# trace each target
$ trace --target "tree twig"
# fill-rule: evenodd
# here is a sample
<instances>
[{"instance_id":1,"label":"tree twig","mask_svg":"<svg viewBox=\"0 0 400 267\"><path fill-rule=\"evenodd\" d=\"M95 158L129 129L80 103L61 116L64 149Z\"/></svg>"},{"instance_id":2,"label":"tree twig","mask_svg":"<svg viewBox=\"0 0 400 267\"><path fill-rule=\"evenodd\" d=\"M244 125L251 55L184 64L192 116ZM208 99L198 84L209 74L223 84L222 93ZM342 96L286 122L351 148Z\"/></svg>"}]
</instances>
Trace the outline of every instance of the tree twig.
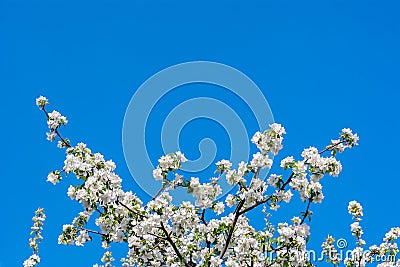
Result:
<instances>
[{"instance_id":1,"label":"tree twig","mask_svg":"<svg viewBox=\"0 0 400 267\"><path fill-rule=\"evenodd\" d=\"M168 242L172 247L179 259L180 259L181 263L185 263L183 264L187 267L191 267L190 266L183 257L170 236L170 235L167 231L162 221L161 224L161 229L164 233L166 235L166 239Z\"/></svg>"}]
</instances>

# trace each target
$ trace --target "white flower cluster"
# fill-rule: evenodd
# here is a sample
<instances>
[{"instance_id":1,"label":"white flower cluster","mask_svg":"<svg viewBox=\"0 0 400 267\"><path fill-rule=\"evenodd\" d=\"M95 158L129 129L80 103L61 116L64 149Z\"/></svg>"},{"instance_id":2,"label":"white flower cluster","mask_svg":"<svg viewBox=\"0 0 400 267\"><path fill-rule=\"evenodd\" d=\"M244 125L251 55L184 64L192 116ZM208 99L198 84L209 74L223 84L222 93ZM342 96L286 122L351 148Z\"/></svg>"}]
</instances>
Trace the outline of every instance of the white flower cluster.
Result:
<instances>
[{"instance_id":1,"label":"white flower cluster","mask_svg":"<svg viewBox=\"0 0 400 267\"><path fill-rule=\"evenodd\" d=\"M398 244L396 242L397 239L400 238L400 227L390 228L389 232L386 233L382 243L379 246L375 245L369 247L369 252L371 252L367 255L368 260L372 260L371 258L374 256L378 256L381 258L385 258L389 260L376 265L379 267L396 267L400 266L400 261L399 259L396 263L394 260L394 256L399 252ZM392 258L388 257L392 255Z\"/></svg>"},{"instance_id":2,"label":"white flower cluster","mask_svg":"<svg viewBox=\"0 0 400 267\"><path fill-rule=\"evenodd\" d=\"M200 178L192 177L190 181L188 189L196 199L195 205L202 208L207 208L211 207L214 203L218 195L219 196L222 192L222 190L220 186L216 183L211 182L209 183L205 183L201 184L198 179ZM221 208L218 209L221 210ZM223 207L222 210L223 212Z\"/></svg>"},{"instance_id":3,"label":"white flower cluster","mask_svg":"<svg viewBox=\"0 0 400 267\"><path fill-rule=\"evenodd\" d=\"M361 205L361 204L356 201L352 200L354 201L350 201L348 205L348 211L350 215L352 215L353 218L356 218L357 221L361 220L361 218L363 215L363 209Z\"/></svg>"},{"instance_id":4,"label":"white flower cluster","mask_svg":"<svg viewBox=\"0 0 400 267\"><path fill-rule=\"evenodd\" d=\"M251 182L249 187L244 187L241 189L241 193L239 196L243 201L244 199L244 206L250 206L254 205L258 202L264 200L264 194L266 191L268 186L267 185L263 180L257 178L253 178Z\"/></svg>"},{"instance_id":5,"label":"white flower cluster","mask_svg":"<svg viewBox=\"0 0 400 267\"><path fill-rule=\"evenodd\" d=\"M283 135L286 134L284 127L277 123L269 124L270 129L266 130L262 133L260 132L256 132L251 140L257 147L261 152L254 154L252 159L250 163L252 170L256 170L259 168L263 169L266 168L271 168L273 161L269 156L269 152L276 156L282 148Z\"/></svg>"},{"instance_id":6,"label":"white flower cluster","mask_svg":"<svg viewBox=\"0 0 400 267\"><path fill-rule=\"evenodd\" d=\"M53 171L48 174L47 179L46 181L50 182L54 185L55 185L62 180L62 177L60 172L58 171Z\"/></svg>"},{"instance_id":7,"label":"white flower cluster","mask_svg":"<svg viewBox=\"0 0 400 267\"><path fill-rule=\"evenodd\" d=\"M57 133L57 130L60 126L65 125L67 124L68 120L57 111L52 111L54 112L48 113L48 119L47 123L50 130L50 131L46 133L48 141L54 141L56 137Z\"/></svg>"},{"instance_id":8,"label":"white flower cluster","mask_svg":"<svg viewBox=\"0 0 400 267\"><path fill-rule=\"evenodd\" d=\"M367 251L363 248L367 243L361 238L363 234L363 230L360 224L363 211L361 204L356 201L350 201L348 207L348 211L356 221L349 225L353 236L355 236L357 240L357 246L350 253L346 253L346 257L343 262L346 267L363 267L370 263L379 261L378 267L396 267L400 266L400 260L396 261L396 255L399 251L396 241L396 239L400 237L400 227L391 228L389 232L385 234L383 241L379 246L375 245L370 246ZM335 266L339 266L342 259L334 244L335 240L332 236L328 236L322 246L325 253L328 256L326 260Z\"/></svg>"},{"instance_id":9,"label":"white flower cluster","mask_svg":"<svg viewBox=\"0 0 400 267\"><path fill-rule=\"evenodd\" d=\"M259 152L258 152L254 154L253 153L253 157L250 163L250 165L252 168L252 170L256 170L259 168L263 169L267 168L271 168L271 167L273 163L272 159L269 158L268 154L263 154Z\"/></svg>"},{"instance_id":10,"label":"white flower cluster","mask_svg":"<svg viewBox=\"0 0 400 267\"><path fill-rule=\"evenodd\" d=\"M225 172L229 171L232 165L232 163L228 160L223 159L223 160L218 161L216 164L218 168L217 167L217 171Z\"/></svg>"},{"instance_id":11,"label":"white flower cluster","mask_svg":"<svg viewBox=\"0 0 400 267\"><path fill-rule=\"evenodd\" d=\"M40 242L43 238L41 234L41 232L43 229L44 222L46 218L43 208L38 208L35 212L35 214L33 218L32 217L33 222L33 226L31 228L31 233L30 233L33 237L32 236L29 240L29 246L33 249L33 253L28 259L23 262L23 266L26 267L34 267L38 264L40 263L40 258L38 254L38 246Z\"/></svg>"},{"instance_id":12,"label":"white flower cluster","mask_svg":"<svg viewBox=\"0 0 400 267\"><path fill-rule=\"evenodd\" d=\"M48 113L48 119L47 124L50 130L54 130L58 128L63 125L65 125L69 122L68 121L65 116L62 116L58 111L55 111Z\"/></svg>"},{"instance_id":13,"label":"white flower cluster","mask_svg":"<svg viewBox=\"0 0 400 267\"><path fill-rule=\"evenodd\" d=\"M218 176L205 183L201 183L199 178L193 177L188 180L178 173L186 159L181 152L172 153L161 157L153 174L154 179L161 181L161 190L146 205L133 193L122 189L122 179L115 173L116 165L110 160L106 161L103 155L93 152L83 143L73 146L63 139L57 129L66 123L66 118L55 112L48 114L50 131L55 133L54 138L60 138L61 143L60 147L66 148L66 157L62 170L51 172L46 179L55 185L66 176L72 174L77 177L79 183L70 186L67 193L70 198L82 204L83 211L69 224L64 225L58 241L62 244L71 244L82 246L92 239L92 235L100 235L105 249L115 242L127 243L129 250L126 257L121 260L124 267L135 266L162 266L185 267L202 266L206 267L223 266L231 267L248 266L280 266L313 266L306 256L306 246L310 236L309 226L304 222L311 217L310 204L319 202L323 200L322 186L319 181L326 174L333 176L338 176L342 168L336 157L336 151L340 152L357 144L359 137L348 129L343 129L338 140L334 141L324 150L320 152L312 147L304 150L302 154L303 160L296 160L290 156L281 161L281 167L292 172L286 180L282 174L271 174L266 182L259 178L259 173L262 168L271 168L272 160L269 155L276 155L282 147L283 136L286 132L282 126L275 123L270 125L270 129L255 134L252 139L260 151L254 154L250 163L240 162L236 169L232 169L232 163L226 159L216 163ZM291 224L284 222L275 227L269 219L271 210L278 210L282 201L290 203L294 192L299 192L301 199L308 202L305 210L300 217L294 217ZM358 202L349 202L349 213L357 219L351 226L351 231L357 239L357 247L354 253L362 251L365 242L361 239L363 231L360 225L362 209ZM397 245L394 240L400 236L400 228L394 228L385 236L383 245L369 248L377 255L386 255L397 252ZM172 204L172 198L169 191L179 187L184 188L195 197L196 203L184 202L177 206ZM257 212L257 207L263 207L265 228L261 230L254 229L246 215L250 212ZM235 189L223 199L218 199L222 192L218 183L222 175ZM345 260L346 266L359 266L371 260L367 257L357 258L353 256ZM111 252L106 251L102 259L103 265L93 265L97 267L111 267L114 261ZM323 245L324 250L334 250L334 239L330 236ZM38 106L46 113L45 106L49 101L41 96L37 101ZM94 220L97 230L87 229L90 219ZM323 158L322 154L328 150L333 156ZM270 257L269 253L274 253L274 257Z\"/></svg>"},{"instance_id":14,"label":"white flower cluster","mask_svg":"<svg viewBox=\"0 0 400 267\"><path fill-rule=\"evenodd\" d=\"M114 266L112 265L115 260L112 255L112 252L110 251L106 251L103 255L103 257L101 259L102 262L106 264L102 265L96 264L92 266L94 267L110 267Z\"/></svg>"},{"instance_id":15,"label":"white flower cluster","mask_svg":"<svg viewBox=\"0 0 400 267\"><path fill-rule=\"evenodd\" d=\"M347 148L351 148L357 145L358 145L359 137L357 134L353 134L351 129L347 128L343 128L341 133L340 134L340 139L335 140L331 140L331 144L326 148L332 151L331 152L334 156L338 152L342 152Z\"/></svg>"},{"instance_id":16,"label":"white flower cluster","mask_svg":"<svg viewBox=\"0 0 400 267\"><path fill-rule=\"evenodd\" d=\"M98 153L93 153L83 143L79 143L76 147L71 147L67 149L67 154L62 171L55 171L48 176L52 177L54 176L61 177L61 173L69 174L72 173L83 183L78 185L69 187L68 192L69 197L76 200L83 205L84 210L74 219L72 224L64 225L63 231L58 240L59 244L75 244L81 246L91 239L88 232L84 227L92 214L96 211L100 212L100 216L96 219L95 223L102 231L104 242L104 247L107 247L110 242L122 242L127 241L126 234L127 229L134 217L138 217L144 210L141 200L130 192L123 191L121 184L122 180L114 171L116 167L114 162L110 161L105 161L103 156ZM61 179L60 177L54 180L47 179L55 183Z\"/></svg>"},{"instance_id":17,"label":"white flower cluster","mask_svg":"<svg viewBox=\"0 0 400 267\"><path fill-rule=\"evenodd\" d=\"M28 258L28 259L23 262L23 266L26 267L33 267L40 263L40 259L39 255L35 254L34 254L32 255Z\"/></svg>"},{"instance_id":18,"label":"white flower cluster","mask_svg":"<svg viewBox=\"0 0 400 267\"><path fill-rule=\"evenodd\" d=\"M335 177L339 175L342 169L341 163L334 156L326 157L321 156L321 151L320 153L316 147L309 147L311 148L304 149L301 155L304 159L297 161L291 156L284 158L279 165L285 170L291 169L292 173L289 180L289 184L293 190L298 191L300 194L302 201L311 201L315 203L320 203L324 197L322 190L322 186L319 181L326 174ZM282 176L272 174L268 179L268 184L278 188L284 184ZM329 147L326 151L334 149Z\"/></svg>"},{"instance_id":19,"label":"white flower cluster","mask_svg":"<svg viewBox=\"0 0 400 267\"><path fill-rule=\"evenodd\" d=\"M279 236L277 239L278 244L286 248L287 249L282 250L278 250L276 255L278 259L272 266L306 266L307 262L306 241L310 234L310 230L308 225L301 223L301 219L299 217L295 217L292 219L293 225L289 225L288 223L279 223L277 233L278 231ZM288 255L289 253L290 257L285 257L280 255Z\"/></svg>"},{"instance_id":20,"label":"white flower cluster","mask_svg":"<svg viewBox=\"0 0 400 267\"><path fill-rule=\"evenodd\" d=\"M400 237L400 227L394 227L396 228L391 228L389 232L385 234L385 239L384 237L383 241L388 242L395 242L393 241Z\"/></svg>"},{"instance_id":21,"label":"white flower cluster","mask_svg":"<svg viewBox=\"0 0 400 267\"><path fill-rule=\"evenodd\" d=\"M357 239L358 250L357 253L361 252L362 250L362 245L363 247L366 243L362 238L363 233L364 233L360 224L361 218L363 215L363 210L361 204L356 201L350 201L348 205L348 209L349 215L350 213L354 219L355 217L355 222L353 222L350 226L352 235L356 237ZM359 260L359 258L355 257L352 258L355 260Z\"/></svg>"},{"instance_id":22,"label":"white flower cluster","mask_svg":"<svg viewBox=\"0 0 400 267\"><path fill-rule=\"evenodd\" d=\"M264 131L264 133L258 132L255 133L251 140L263 154L267 154L270 152L275 155L277 155L279 150L281 150L283 146L282 147L283 135L287 133L286 132L284 128L280 124L274 123L269 125L270 129Z\"/></svg>"},{"instance_id":23,"label":"white flower cluster","mask_svg":"<svg viewBox=\"0 0 400 267\"><path fill-rule=\"evenodd\" d=\"M43 96L39 96L36 100L36 105L42 110L43 110L45 106L49 104L49 102L47 98Z\"/></svg>"},{"instance_id":24,"label":"white flower cluster","mask_svg":"<svg viewBox=\"0 0 400 267\"><path fill-rule=\"evenodd\" d=\"M41 96L36 99L36 104L40 109L44 111L47 117L47 124L50 132L46 132L47 138L47 140L51 141L55 141L58 132L57 132L59 127L64 125L65 126L68 122L68 121L65 116L63 116L57 111L53 111L49 113L45 110L45 106L49 104L48 100L45 96ZM68 140L62 140L59 146L68 146Z\"/></svg>"},{"instance_id":25,"label":"white flower cluster","mask_svg":"<svg viewBox=\"0 0 400 267\"><path fill-rule=\"evenodd\" d=\"M181 168L181 164L182 162L186 162L187 160L184 155L184 154L179 151L178 150L175 154L173 153L163 156L158 160L159 164L156 169L153 170L153 177L157 180L166 180L169 172L173 172Z\"/></svg>"},{"instance_id":26,"label":"white flower cluster","mask_svg":"<svg viewBox=\"0 0 400 267\"><path fill-rule=\"evenodd\" d=\"M311 178L313 181L317 181L323 177L325 173L326 174L336 177L338 176L342 169L342 164L333 157L321 157L318 151L315 147L311 147L302 151L302 156L304 159L304 163L309 166L309 170L311 174Z\"/></svg>"},{"instance_id":27,"label":"white flower cluster","mask_svg":"<svg viewBox=\"0 0 400 267\"><path fill-rule=\"evenodd\" d=\"M235 185L239 183L246 183L246 179L243 177L246 176L248 173L248 169L247 162L246 164L244 161L240 162L237 170L228 170L226 174L226 179L229 185Z\"/></svg>"}]
</instances>

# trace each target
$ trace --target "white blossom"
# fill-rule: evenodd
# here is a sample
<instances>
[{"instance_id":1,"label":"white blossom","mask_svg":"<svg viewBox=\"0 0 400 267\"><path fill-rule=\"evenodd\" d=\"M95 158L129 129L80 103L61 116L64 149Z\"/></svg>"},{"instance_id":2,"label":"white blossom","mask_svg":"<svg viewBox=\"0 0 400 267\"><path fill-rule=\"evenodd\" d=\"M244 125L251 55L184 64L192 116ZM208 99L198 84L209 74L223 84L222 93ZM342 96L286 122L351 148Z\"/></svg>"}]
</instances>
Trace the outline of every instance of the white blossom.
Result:
<instances>
[{"instance_id":1,"label":"white blossom","mask_svg":"<svg viewBox=\"0 0 400 267\"><path fill-rule=\"evenodd\" d=\"M51 184L55 185L59 182L60 182L62 178L59 172L50 172L47 177L47 181L53 183Z\"/></svg>"},{"instance_id":2,"label":"white blossom","mask_svg":"<svg viewBox=\"0 0 400 267\"><path fill-rule=\"evenodd\" d=\"M271 168L273 161L267 156L269 155L264 155L259 152L255 153L257 154L253 154L253 157L250 163L250 164L253 169L254 170L258 168Z\"/></svg>"},{"instance_id":3,"label":"white blossom","mask_svg":"<svg viewBox=\"0 0 400 267\"><path fill-rule=\"evenodd\" d=\"M349 214L350 214L355 217L358 218L363 216L363 209L361 205L361 204L356 201L350 201L348 206L348 210Z\"/></svg>"},{"instance_id":4,"label":"white blossom","mask_svg":"<svg viewBox=\"0 0 400 267\"><path fill-rule=\"evenodd\" d=\"M36 105L41 109L43 109L45 106L46 105L50 104L49 103L49 102L47 98L43 96L38 96L40 97L36 98Z\"/></svg>"},{"instance_id":5,"label":"white blossom","mask_svg":"<svg viewBox=\"0 0 400 267\"><path fill-rule=\"evenodd\" d=\"M33 267L40 263L40 257L36 254L32 254L34 255L31 255L28 259L23 262L23 266L26 267Z\"/></svg>"},{"instance_id":6,"label":"white blossom","mask_svg":"<svg viewBox=\"0 0 400 267\"><path fill-rule=\"evenodd\" d=\"M226 172L225 171L231 170L230 169L232 165L232 163L228 160L223 159L223 160L218 161L216 164L218 168L218 170Z\"/></svg>"}]
</instances>

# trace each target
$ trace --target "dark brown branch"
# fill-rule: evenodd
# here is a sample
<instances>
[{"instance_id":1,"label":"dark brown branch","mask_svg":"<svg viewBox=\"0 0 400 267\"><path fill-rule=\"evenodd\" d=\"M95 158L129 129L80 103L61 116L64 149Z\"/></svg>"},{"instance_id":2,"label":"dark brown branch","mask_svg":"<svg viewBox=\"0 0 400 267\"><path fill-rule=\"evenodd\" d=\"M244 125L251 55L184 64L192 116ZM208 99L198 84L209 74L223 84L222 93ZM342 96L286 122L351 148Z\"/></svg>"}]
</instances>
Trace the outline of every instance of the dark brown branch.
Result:
<instances>
[{"instance_id":1,"label":"dark brown branch","mask_svg":"<svg viewBox=\"0 0 400 267\"><path fill-rule=\"evenodd\" d=\"M205 213L206 209L202 209L204 210L202 211L200 219L203 223L203 224L207 226L208 224L206 220L205 219Z\"/></svg>"},{"instance_id":2,"label":"dark brown branch","mask_svg":"<svg viewBox=\"0 0 400 267\"><path fill-rule=\"evenodd\" d=\"M116 203L119 204L125 208L129 211L136 215L141 217L142 218L146 218L146 216L135 211L131 209L120 201L118 200L117 199Z\"/></svg>"},{"instance_id":3,"label":"dark brown branch","mask_svg":"<svg viewBox=\"0 0 400 267\"><path fill-rule=\"evenodd\" d=\"M236 210L234 219L232 225L228 234L226 242L224 247L221 253L219 258L222 259L227 250L227 249L229 246L229 244L233 235L234 230L238 220L241 214L240 211L241 208L243 207L245 200L241 200L241 201L238 205Z\"/></svg>"},{"instance_id":4,"label":"dark brown branch","mask_svg":"<svg viewBox=\"0 0 400 267\"><path fill-rule=\"evenodd\" d=\"M240 211L243 206L245 202L245 199L244 199L240 201L236 208L234 212L235 216L230 230L228 234L226 242L223 249L220 254L219 258L222 259L228 248L234 232L237 222L239 218L243 213ZM256 179L258 176L260 172L261 168L259 166L253 177L253 179Z\"/></svg>"},{"instance_id":5,"label":"dark brown branch","mask_svg":"<svg viewBox=\"0 0 400 267\"><path fill-rule=\"evenodd\" d=\"M164 233L166 235L166 239L168 242L172 247L176 254L180 260L186 267L190 267L190 266L183 257L180 252L176 246L174 242L171 238L169 233L167 231L163 223L161 221L161 229Z\"/></svg>"},{"instance_id":6,"label":"dark brown branch","mask_svg":"<svg viewBox=\"0 0 400 267\"><path fill-rule=\"evenodd\" d=\"M310 198L308 199L308 203L306 209L306 210L303 215L303 217L300 223L300 225L304 223L305 220L308 216L310 205L312 201L312 198Z\"/></svg>"}]
</instances>

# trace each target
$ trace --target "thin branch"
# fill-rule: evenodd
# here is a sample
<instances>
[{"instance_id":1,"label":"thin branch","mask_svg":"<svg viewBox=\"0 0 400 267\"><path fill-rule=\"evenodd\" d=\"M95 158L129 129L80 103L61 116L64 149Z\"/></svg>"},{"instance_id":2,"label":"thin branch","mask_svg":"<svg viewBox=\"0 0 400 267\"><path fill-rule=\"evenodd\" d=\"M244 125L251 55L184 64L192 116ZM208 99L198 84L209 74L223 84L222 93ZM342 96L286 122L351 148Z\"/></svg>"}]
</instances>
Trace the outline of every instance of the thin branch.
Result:
<instances>
[{"instance_id":1,"label":"thin branch","mask_svg":"<svg viewBox=\"0 0 400 267\"><path fill-rule=\"evenodd\" d=\"M87 231L89 233L98 234L96 235L106 236L106 234L104 234L98 231L88 229L81 227L80 230Z\"/></svg>"},{"instance_id":2,"label":"thin branch","mask_svg":"<svg viewBox=\"0 0 400 267\"><path fill-rule=\"evenodd\" d=\"M240 211L243 206L245 202L245 199L244 199L240 201L236 208L234 212L235 216L230 230L228 234L226 242L223 249L220 254L219 258L222 259L228 248L234 232L237 222L239 218L243 213ZM253 179L256 179L258 176L260 172L261 168L259 166L253 177Z\"/></svg>"},{"instance_id":3,"label":"thin branch","mask_svg":"<svg viewBox=\"0 0 400 267\"><path fill-rule=\"evenodd\" d=\"M341 140L341 141L333 145L329 145L323 150L318 153L321 154L322 154L326 152L327 151L329 151L341 144L346 142L346 140Z\"/></svg>"},{"instance_id":4,"label":"thin branch","mask_svg":"<svg viewBox=\"0 0 400 267\"><path fill-rule=\"evenodd\" d=\"M57 128L55 129L54 130L54 131L56 134L64 144L67 147L71 147L71 145L67 142L65 140L61 135L58 130L58 128ZM44 106L42 109L44 112L47 118L48 120L49 118L48 112L45 110Z\"/></svg>"},{"instance_id":5,"label":"thin branch","mask_svg":"<svg viewBox=\"0 0 400 267\"><path fill-rule=\"evenodd\" d=\"M203 224L207 226L208 224L206 220L205 219L205 213L206 209L203 209L201 215L200 219L203 223Z\"/></svg>"},{"instance_id":6,"label":"thin branch","mask_svg":"<svg viewBox=\"0 0 400 267\"><path fill-rule=\"evenodd\" d=\"M164 233L166 235L166 239L170 244L178 257L182 263L184 263L186 267L190 267L189 264L187 264L185 259L183 257L180 252L171 238L169 233L167 231L163 223L161 221L161 229Z\"/></svg>"},{"instance_id":7,"label":"thin branch","mask_svg":"<svg viewBox=\"0 0 400 267\"><path fill-rule=\"evenodd\" d=\"M238 205L236 210L234 219L232 225L228 234L226 242L222 251L219 257L221 259L222 259L227 250L228 247L234 231L234 229L237 223L239 216L240 218L241 213L239 212L240 210L243 206L245 202L244 198Z\"/></svg>"},{"instance_id":8,"label":"thin branch","mask_svg":"<svg viewBox=\"0 0 400 267\"><path fill-rule=\"evenodd\" d=\"M129 211L136 215L141 217L143 218L147 218L146 216L137 212L133 210L117 199L116 203L119 204L125 208Z\"/></svg>"},{"instance_id":9,"label":"thin branch","mask_svg":"<svg viewBox=\"0 0 400 267\"><path fill-rule=\"evenodd\" d=\"M306 206L306 211L304 212L302 220L301 219L300 225L303 224L308 215L311 202L312 202L312 198L309 198L308 201L307 208Z\"/></svg>"}]
</instances>

